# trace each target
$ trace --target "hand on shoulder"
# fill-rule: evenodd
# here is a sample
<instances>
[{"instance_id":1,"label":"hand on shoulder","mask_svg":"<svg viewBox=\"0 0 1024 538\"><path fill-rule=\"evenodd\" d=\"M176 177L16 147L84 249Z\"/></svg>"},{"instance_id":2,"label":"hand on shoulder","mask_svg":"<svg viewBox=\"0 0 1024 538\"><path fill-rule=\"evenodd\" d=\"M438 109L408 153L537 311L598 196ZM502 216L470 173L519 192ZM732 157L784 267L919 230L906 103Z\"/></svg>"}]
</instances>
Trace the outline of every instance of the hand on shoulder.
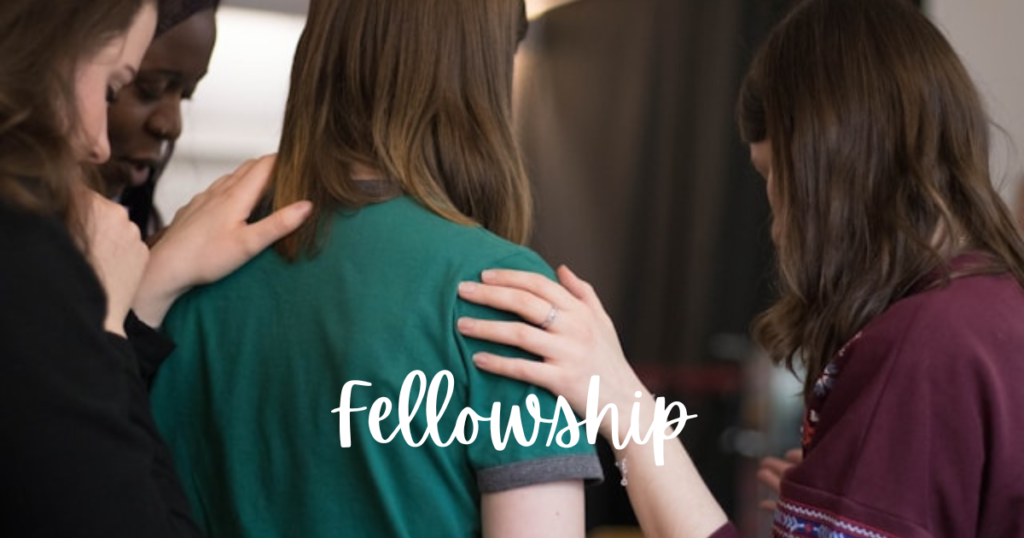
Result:
<instances>
[{"instance_id":1,"label":"hand on shoulder","mask_svg":"<svg viewBox=\"0 0 1024 538\"><path fill-rule=\"evenodd\" d=\"M215 282L237 269L275 242L297 229L311 213L312 203L300 200L251 225L248 220L266 188L273 170L275 156L271 155L246 162L233 173L222 177L177 212L172 223L153 247L150 261L135 302L135 311L141 320L154 327L161 324L164 316L176 299L194 286Z\"/></svg>"},{"instance_id":2,"label":"hand on shoulder","mask_svg":"<svg viewBox=\"0 0 1024 538\"><path fill-rule=\"evenodd\" d=\"M124 336L124 323L138 289L149 258L149 251L143 242L137 226L131 222L126 209L96 193L90 191L86 195L85 213L86 251L87 257L97 274L107 296L107 316L105 320L105 330Z\"/></svg>"}]
</instances>

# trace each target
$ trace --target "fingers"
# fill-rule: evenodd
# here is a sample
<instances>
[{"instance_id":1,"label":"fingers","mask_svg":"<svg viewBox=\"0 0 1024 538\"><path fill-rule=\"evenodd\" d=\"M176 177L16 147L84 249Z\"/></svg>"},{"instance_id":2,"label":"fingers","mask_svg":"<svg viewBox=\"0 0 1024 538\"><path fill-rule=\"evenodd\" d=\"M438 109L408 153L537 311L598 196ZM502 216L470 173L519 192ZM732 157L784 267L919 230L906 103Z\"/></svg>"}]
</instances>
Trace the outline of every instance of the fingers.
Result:
<instances>
[{"instance_id":1,"label":"fingers","mask_svg":"<svg viewBox=\"0 0 1024 538\"><path fill-rule=\"evenodd\" d=\"M246 250L253 254L260 252L275 242L293 232L302 225L312 212L313 204L307 201L301 201L290 205L255 223L245 227L243 231L244 236L243 240Z\"/></svg>"},{"instance_id":2,"label":"fingers","mask_svg":"<svg viewBox=\"0 0 1024 538\"><path fill-rule=\"evenodd\" d=\"M564 264L558 268L557 273L559 280L566 289L571 292L574 296L596 312L609 323L611 322L610 318L604 308L592 285L581 279Z\"/></svg>"},{"instance_id":3,"label":"fingers","mask_svg":"<svg viewBox=\"0 0 1024 538\"><path fill-rule=\"evenodd\" d=\"M528 352L541 357L562 356L567 354L559 348L557 337L548 332L521 322L497 321L468 318L460 318L457 325L459 332L466 336L520 348Z\"/></svg>"},{"instance_id":4,"label":"fingers","mask_svg":"<svg viewBox=\"0 0 1024 538\"><path fill-rule=\"evenodd\" d=\"M772 457L762 459L760 466L761 469L766 469L779 475L780 475L794 465L792 462Z\"/></svg>"},{"instance_id":5,"label":"fingers","mask_svg":"<svg viewBox=\"0 0 1024 538\"><path fill-rule=\"evenodd\" d=\"M578 301L561 285L538 273L512 270L489 270L482 273L481 279L485 284L518 289L532 294L546 301L551 305L563 310L571 309ZM549 310L545 308L539 319L543 320Z\"/></svg>"},{"instance_id":6,"label":"fingers","mask_svg":"<svg viewBox=\"0 0 1024 538\"><path fill-rule=\"evenodd\" d=\"M552 303L539 297L532 293L514 288L481 284L473 282L462 282L458 288L460 297L474 303L515 314L535 325L540 325L547 322L552 311Z\"/></svg>"},{"instance_id":7,"label":"fingers","mask_svg":"<svg viewBox=\"0 0 1024 538\"><path fill-rule=\"evenodd\" d=\"M764 500L758 503L758 507L762 510L770 513L774 513L777 509L777 505L776 501L770 500Z\"/></svg>"},{"instance_id":8,"label":"fingers","mask_svg":"<svg viewBox=\"0 0 1024 538\"><path fill-rule=\"evenodd\" d=\"M487 372L548 388L549 383L555 374L554 368L545 363L524 359L502 357L486 353L478 353L474 355L473 360L477 367Z\"/></svg>"},{"instance_id":9,"label":"fingers","mask_svg":"<svg viewBox=\"0 0 1024 538\"><path fill-rule=\"evenodd\" d=\"M276 155L269 155L260 158L251 163L245 170L239 169L233 176L237 179L231 184L240 190L239 201L247 207L254 206L267 187L274 169Z\"/></svg>"},{"instance_id":10,"label":"fingers","mask_svg":"<svg viewBox=\"0 0 1024 538\"><path fill-rule=\"evenodd\" d=\"M273 164L276 159L276 155L272 154L265 156L246 160L234 171L218 178L205 191L211 193L230 190L240 183L251 185L250 189L254 189L257 196L261 193L269 180L270 174L273 168Z\"/></svg>"},{"instance_id":11,"label":"fingers","mask_svg":"<svg viewBox=\"0 0 1024 538\"><path fill-rule=\"evenodd\" d=\"M803 459L803 452L802 448L795 448L787 451L784 456L785 460L794 464L802 463Z\"/></svg>"},{"instance_id":12,"label":"fingers","mask_svg":"<svg viewBox=\"0 0 1024 538\"><path fill-rule=\"evenodd\" d=\"M781 479L781 472L778 472L774 469L766 468L763 462L762 467L756 474L757 480L768 487L773 491L777 493L780 491Z\"/></svg>"},{"instance_id":13,"label":"fingers","mask_svg":"<svg viewBox=\"0 0 1024 538\"><path fill-rule=\"evenodd\" d=\"M214 181L207 187L206 192L215 192L224 189L235 181L255 165L258 159L248 159L241 164L236 170L220 177Z\"/></svg>"}]
</instances>

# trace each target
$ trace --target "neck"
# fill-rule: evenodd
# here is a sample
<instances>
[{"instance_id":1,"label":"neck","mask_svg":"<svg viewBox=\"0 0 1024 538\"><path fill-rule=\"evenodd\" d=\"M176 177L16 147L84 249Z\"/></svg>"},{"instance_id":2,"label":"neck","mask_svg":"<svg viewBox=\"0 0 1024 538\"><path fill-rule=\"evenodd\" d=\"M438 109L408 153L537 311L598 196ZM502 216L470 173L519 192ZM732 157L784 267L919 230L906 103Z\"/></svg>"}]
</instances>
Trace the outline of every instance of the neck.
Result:
<instances>
[{"instance_id":1,"label":"neck","mask_svg":"<svg viewBox=\"0 0 1024 538\"><path fill-rule=\"evenodd\" d=\"M363 165L359 163L353 163L350 168L351 178L356 181L371 181L384 179L384 177L377 169Z\"/></svg>"}]
</instances>

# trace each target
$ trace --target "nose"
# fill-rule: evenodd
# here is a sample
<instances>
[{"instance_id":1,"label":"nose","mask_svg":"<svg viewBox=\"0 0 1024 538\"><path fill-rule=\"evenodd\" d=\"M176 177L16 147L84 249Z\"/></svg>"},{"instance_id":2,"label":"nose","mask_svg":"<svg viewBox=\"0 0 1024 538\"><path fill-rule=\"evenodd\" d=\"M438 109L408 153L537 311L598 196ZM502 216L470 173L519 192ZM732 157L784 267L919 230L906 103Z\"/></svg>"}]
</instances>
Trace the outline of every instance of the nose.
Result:
<instances>
[{"instance_id":1,"label":"nose","mask_svg":"<svg viewBox=\"0 0 1024 538\"><path fill-rule=\"evenodd\" d=\"M159 106L149 117L146 124L147 128L153 135L162 140L175 141L180 137L182 130L181 107L181 97L176 95L164 97Z\"/></svg>"},{"instance_id":2,"label":"nose","mask_svg":"<svg viewBox=\"0 0 1024 538\"><path fill-rule=\"evenodd\" d=\"M105 132L96 137L89 143L86 154L83 159L87 164L101 164L107 162L111 156L111 150L108 137Z\"/></svg>"}]
</instances>

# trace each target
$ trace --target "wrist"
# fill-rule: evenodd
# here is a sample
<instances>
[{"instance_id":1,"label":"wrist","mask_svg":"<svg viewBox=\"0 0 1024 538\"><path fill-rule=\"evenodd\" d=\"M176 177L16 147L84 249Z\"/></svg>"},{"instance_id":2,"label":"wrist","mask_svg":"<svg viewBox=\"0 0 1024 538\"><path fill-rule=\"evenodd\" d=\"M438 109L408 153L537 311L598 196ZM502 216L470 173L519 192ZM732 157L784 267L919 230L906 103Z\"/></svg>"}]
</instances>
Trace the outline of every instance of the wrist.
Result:
<instances>
[{"instance_id":1,"label":"wrist","mask_svg":"<svg viewBox=\"0 0 1024 538\"><path fill-rule=\"evenodd\" d=\"M107 318L104 321L104 331L114 334L123 338L127 338L126 331L124 326L127 313L122 314L108 314Z\"/></svg>"},{"instance_id":2,"label":"wrist","mask_svg":"<svg viewBox=\"0 0 1024 538\"><path fill-rule=\"evenodd\" d=\"M644 438L654 423L655 419L656 406L654 396L647 391L643 386L638 384L633 390L619 395L610 401L617 411L618 420L613 429L610 416L606 416L601 425L601 433L610 443L617 456L636 443L632 441L626 442L633 431L640 439ZM616 448L616 438L620 445L626 443L622 449ZM634 407L638 409L634 420Z\"/></svg>"},{"instance_id":3,"label":"wrist","mask_svg":"<svg viewBox=\"0 0 1024 538\"><path fill-rule=\"evenodd\" d=\"M133 304L133 310L140 321L154 328L159 328L162 324L163 319L175 301L189 289L186 287L174 284L166 279L162 279L158 276L147 272L141 283Z\"/></svg>"}]
</instances>

